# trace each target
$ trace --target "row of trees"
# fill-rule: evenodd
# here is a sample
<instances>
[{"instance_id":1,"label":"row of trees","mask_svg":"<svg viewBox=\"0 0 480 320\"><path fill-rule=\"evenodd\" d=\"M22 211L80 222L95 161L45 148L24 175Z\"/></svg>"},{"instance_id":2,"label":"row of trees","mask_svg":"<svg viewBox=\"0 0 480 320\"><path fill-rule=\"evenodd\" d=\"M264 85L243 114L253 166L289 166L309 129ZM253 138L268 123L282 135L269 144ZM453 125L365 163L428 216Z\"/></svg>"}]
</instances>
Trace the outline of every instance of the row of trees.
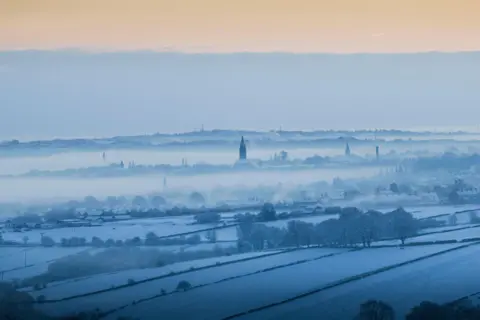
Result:
<instances>
[{"instance_id":1,"label":"row of trees","mask_svg":"<svg viewBox=\"0 0 480 320\"><path fill-rule=\"evenodd\" d=\"M412 214L401 208L385 214L375 211L363 212L356 208L348 208L343 210L338 219L330 219L317 224L309 223L302 221L289 221L286 228L274 227L245 220L239 223L237 231L239 241L238 246L242 248L252 246L254 250L261 250L266 247L323 245L334 246L352 246L360 244L366 247L370 246L373 241L384 239L399 239L403 245L407 238L415 235L420 225L419 221L413 218Z\"/></svg>"},{"instance_id":2,"label":"row of trees","mask_svg":"<svg viewBox=\"0 0 480 320\"><path fill-rule=\"evenodd\" d=\"M111 239L103 240L95 235L89 243L85 237L80 237L62 238L59 245L63 247L79 247L83 246L106 247L136 246L141 246L146 245L146 246L169 245L193 245L201 243L202 240L200 235L196 234L189 236L183 236L171 238L161 238L152 232L148 232L144 240L139 237L136 237L124 240L118 240ZM42 236L41 240L41 244L46 247L50 247L58 244L50 237L46 236Z\"/></svg>"},{"instance_id":3,"label":"row of trees","mask_svg":"<svg viewBox=\"0 0 480 320\"><path fill-rule=\"evenodd\" d=\"M105 207L112 208L131 206L139 208L162 208L167 205L166 199L160 195L154 195L148 197L136 196L130 200L123 196L109 196L104 200L100 200L92 196L85 197L82 201L72 200L64 204L64 207L74 209L78 208L97 209L101 209ZM205 203L205 198L200 192L192 192L189 196L188 201L192 204L201 205Z\"/></svg>"},{"instance_id":4,"label":"row of trees","mask_svg":"<svg viewBox=\"0 0 480 320\"><path fill-rule=\"evenodd\" d=\"M480 319L480 307L469 304L448 304L440 305L429 301L425 301L412 308L405 318L407 320L476 320ZM390 305L382 301L374 300L369 300L361 305L358 313L354 320L395 320L396 318L394 310Z\"/></svg>"}]
</instances>

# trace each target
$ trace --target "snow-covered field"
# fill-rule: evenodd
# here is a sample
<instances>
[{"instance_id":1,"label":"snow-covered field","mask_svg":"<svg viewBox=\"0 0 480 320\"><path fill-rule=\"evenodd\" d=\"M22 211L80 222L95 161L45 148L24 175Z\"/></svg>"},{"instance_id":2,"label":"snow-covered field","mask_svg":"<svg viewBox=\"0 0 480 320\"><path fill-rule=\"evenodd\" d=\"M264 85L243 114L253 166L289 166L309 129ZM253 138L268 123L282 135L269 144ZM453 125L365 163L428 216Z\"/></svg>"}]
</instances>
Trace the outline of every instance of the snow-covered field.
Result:
<instances>
[{"instance_id":1,"label":"snow-covered field","mask_svg":"<svg viewBox=\"0 0 480 320\"><path fill-rule=\"evenodd\" d=\"M40 308L51 314L67 314L73 310L89 310L99 307L103 310L108 310L129 304L134 300L149 298L159 294L162 288L170 293L175 290L179 281L186 280L194 286L215 282L223 279L257 272L264 269L287 264L306 259L313 259L336 253L343 253L348 251L343 249L323 249L314 248L302 250L293 251L231 264L187 273L147 282L130 287L56 303L41 305ZM143 272L151 272L152 277L170 272L164 268L136 270L124 272L120 275L101 275L83 280L75 283L71 282L65 285L48 287L44 290L32 293L34 296L42 294L49 299L63 298L97 290L111 284L126 284L129 278L136 280L144 277ZM195 264L191 262L183 264L182 270ZM211 264L222 260L214 259L209 259ZM173 270L178 270L179 266L175 266ZM171 296L178 296L177 293Z\"/></svg>"},{"instance_id":2,"label":"snow-covered field","mask_svg":"<svg viewBox=\"0 0 480 320\"><path fill-rule=\"evenodd\" d=\"M418 242L431 241L435 241L456 240L460 241L464 239L480 237L480 227L471 227L465 229L454 231L445 232L433 234L428 234L406 239L406 243ZM399 245L401 241L397 240L389 240L387 241L379 241L374 243L374 245Z\"/></svg>"},{"instance_id":3,"label":"snow-covered field","mask_svg":"<svg viewBox=\"0 0 480 320\"><path fill-rule=\"evenodd\" d=\"M358 274L452 248L459 245L435 245L437 246L414 247L401 250L397 248L386 248L363 250L346 253L309 262L234 279L193 289L189 291L160 297L125 309L114 316L135 315L147 319L155 319L160 314L167 318L198 319L220 319L225 316L288 297ZM159 293L162 288L168 291L174 290L180 280L188 280L193 286L204 284L274 266L305 259L306 254L321 256L326 249L308 249L300 251L219 267L167 278L101 294L50 304L40 305L41 309L52 314L65 314L75 310L85 310L94 309L99 306L106 310L129 304L134 300L151 297ZM45 295L50 299L47 287Z\"/></svg>"},{"instance_id":4,"label":"snow-covered field","mask_svg":"<svg viewBox=\"0 0 480 320\"><path fill-rule=\"evenodd\" d=\"M388 248L364 250L344 254L290 267L236 279L201 288L191 290L186 292L159 298L128 307L112 315L109 319L114 319L119 316L139 316L143 319L155 319L160 313L164 318L181 319L221 319L234 314L275 302L334 283L345 278L391 265L417 258L454 247L449 245L410 248L402 250L395 248ZM317 313L316 318L320 317Z\"/></svg>"},{"instance_id":5,"label":"snow-covered field","mask_svg":"<svg viewBox=\"0 0 480 320\"><path fill-rule=\"evenodd\" d=\"M298 319L321 319L337 320L352 319L358 311L359 305L369 299L377 299L382 300L391 305L395 310L397 319L403 319L410 309L421 302L427 300L439 303L446 303L479 291L480 285L480 278L477 273L480 268L480 246L476 245L431 258L352 282L287 303L237 318L244 320L264 320L273 319L277 320Z\"/></svg>"},{"instance_id":6,"label":"snow-covered field","mask_svg":"<svg viewBox=\"0 0 480 320\"><path fill-rule=\"evenodd\" d=\"M37 275L47 271L49 263L66 256L73 255L87 250L84 248L44 248L40 247L24 248L0 247L0 272L3 272L3 280L20 279Z\"/></svg>"},{"instance_id":7,"label":"snow-covered field","mask_svg":"<svg viewBox=\"0 0 480 320\"><path fill-rule=\"evenodd\" d=\"M419 230L418 233L419 235L424 234L435 232L444 232L456 230L460 228L472 227L477 226L473 224L471 225L462 225L448 226L432 228L428 228Z\"/></svg>"},{"instance_id":8,"label":"snow-covered field","mask_svg":"<svg viewBox=\"0 0 480 320\"><path fill-rule=\"evenodd\" d=\"M225 263L239 261L246 259L258 258L273 255L282 251L269 251L267 252L256 252L220 257L202 259L175 263L167 266L157 268L139 269L129 270L105 274L102 274L50 283L46 289L32 293L36 296L42 294L46 295L50 299L59 299L67 297L111 288L113 286L119 286L127 284L128 279L132 279L138 282L144 280L168 275L175 271L175 273L188 271L192 268L200 268L210 266L214 266L218 263ZM31 288L26 291L32 291ZM284 255L285 253L279 254Z\"/></svg>"},{"instance_id":9,"label":"snow-covered field","mask_svg":"<svg viewBox=\"0 0 480 320\"><path fill-rule=\"evenodd\" d=\"M426 218L446 214L451 214L471 210L480 210L480 205L439 205L437 206L430 206L408 207L404 207L405 210L412 213L413 216L418 219ZM392 211L397 208L389 208L387 209L382 209L379 211L384 213Z\"/></svg>"}]
</instances>

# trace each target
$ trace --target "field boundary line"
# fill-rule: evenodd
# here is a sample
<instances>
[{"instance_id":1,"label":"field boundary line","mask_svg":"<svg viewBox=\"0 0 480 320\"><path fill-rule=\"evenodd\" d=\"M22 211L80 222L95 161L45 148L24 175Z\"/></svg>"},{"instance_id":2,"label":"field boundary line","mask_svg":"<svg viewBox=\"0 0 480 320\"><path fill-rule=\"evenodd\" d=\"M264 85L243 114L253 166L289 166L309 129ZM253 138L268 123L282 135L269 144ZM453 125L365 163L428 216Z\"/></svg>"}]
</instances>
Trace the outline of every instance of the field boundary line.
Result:
<instances>
[{"instance_id":1,"label":"field boundary line","mask_svg":"<svg viewBox=\"0 0 480 320\"><path fill-rule=\"evenodd\" d=\"M309 248L302 248L298 249L294 249L284 250L277 252L251 257L219 263L209 265L196 268L183 270L184 271L173 272L154 277L141 280L131 284L126 284L118 286L111 288L103 289L81 294L58 299L47 300L41 301L34 301L33 304L39 304L56 303L75 299L118 290L161 279L180 275L189 273L232 264L244 262L252 260L264 258L287 253L294 251L302 250L306 250Z\"/></svg>"},{"instance_id":2,"label":"field boundary line","mask_svg":"<svg viewBox=\"0 0 480 320\"><path fill-rule=\"evenodd\" d=\"M338 281L328 284L320 288L314 289L287 299L250 309L246 311L238 313L222 318L222 320L228 320L233 319L253 313L261 311L285 304L305 297L355 281L384 272L388 271L407 265L441 255L468 247L478 245L480 244L480 242L473 243L445 250L431 254L407 261L399 263L384 267L371 271L359 274L354 276L348 277Z\"/></svg>"},{"instance_id":3,"label":"field boundary line","mask_svg":"<svg viewBox=\"0 0 480 320\"><path fill-rule=\"evenodd\" d=\"M299 260L285 264L280 265L259 270L244 274L232 276L215 281L191 287L190 289L186 290L188 292L192 290L199 289L204 287L213 285L224 282L246 277L266 272L268 272L297 265L312 262L339 255L346 254L350 252L363 250L360 248L358 249L345 249L345 251L332 253L316 257L315 258ZM180 291L176 290L165 294L158 294L154 296L149 297L134 301L133 302L106 312L105 314L102 314L101 318L121 310L131 305L135 305L140 303L175 294L180 294L186 291Z\"/></svg>"}]
</instances>

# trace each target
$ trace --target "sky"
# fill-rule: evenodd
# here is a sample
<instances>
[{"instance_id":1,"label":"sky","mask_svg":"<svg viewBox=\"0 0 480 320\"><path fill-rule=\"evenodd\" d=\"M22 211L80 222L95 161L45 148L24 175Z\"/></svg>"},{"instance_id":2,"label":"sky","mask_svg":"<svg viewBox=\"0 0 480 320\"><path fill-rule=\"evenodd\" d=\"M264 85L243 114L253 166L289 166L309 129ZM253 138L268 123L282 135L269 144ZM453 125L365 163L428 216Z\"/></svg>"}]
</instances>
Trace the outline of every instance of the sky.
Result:
<instances>
[{"instance_id":1,"label":"sky","mask_svg":"<svg viewBox=\"0 0 480 320\"><path fill-rule=\"evenodd\" d=\"M480 0L241 0L0 0L0 139L28 140L73 137L87 137L189 131L203 126L207 129L228 128L267 130L279 128L297 130L323 129L441 127L478 126L480 117L480 33Z\"/></svg>"},{"instance_id":2,"label":"sky","mask_svg":"<svg viewBox=\"0 0 480 320\"><path fill-rule=\"evenodd\" d=\"M281 51L294 52L399 52L480 50L480 0L304 0L87 0L1 0L0 5L0 50L78 48L97 51L136 50L147 50L197 52Z\"/></svg>"},{"instance_id":3,"label":"sky","mask_svg":"<svg viewBox=\"0 0 480 320\"><path fill-rule=\"evenodd\" d=\"M463 53L375 54L342 55L332 54L282 54L276 53L224 54L186 54L143 52L89 53L78 51L23 51L19 52L0 52L0 65L4 65L0 78L0 140L8 138L29 139L59 137L87 137L193 131L204 125L205 130L216 129L291 130L425 127L466 125L478 127L480 116L480 52Z\"/></svg>"}]
</instances>

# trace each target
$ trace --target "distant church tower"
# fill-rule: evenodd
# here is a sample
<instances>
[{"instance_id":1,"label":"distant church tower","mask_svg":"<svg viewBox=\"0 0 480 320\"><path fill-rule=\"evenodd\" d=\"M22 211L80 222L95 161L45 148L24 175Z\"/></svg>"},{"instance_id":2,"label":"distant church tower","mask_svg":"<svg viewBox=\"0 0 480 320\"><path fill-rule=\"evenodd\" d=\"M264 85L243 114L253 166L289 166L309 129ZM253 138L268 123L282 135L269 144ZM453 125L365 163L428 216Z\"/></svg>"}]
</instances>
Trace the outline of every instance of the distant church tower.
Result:
<instances>
[{"instance_id":1,"label":"distant church tower","mask_svg":"<svg viewBox=\"0 0 480 320\"><path fill-rule=\"evenodd\" d=\"M239 149L239 159L242 160L246 160L247 158L247 151L244 139L244 137L242 136Z\"/></svg>"},{"instance_id":2,"label":"distant church tower","mask_svg":"<svg viewBox=\"0 0 480 320\"><path fill-rule=\"evenodd\" d=\"M351 152L350 147L348 141L346 144L345 152L345 156L350 156L351 154Z\"/></svg>"}]
</instances>

